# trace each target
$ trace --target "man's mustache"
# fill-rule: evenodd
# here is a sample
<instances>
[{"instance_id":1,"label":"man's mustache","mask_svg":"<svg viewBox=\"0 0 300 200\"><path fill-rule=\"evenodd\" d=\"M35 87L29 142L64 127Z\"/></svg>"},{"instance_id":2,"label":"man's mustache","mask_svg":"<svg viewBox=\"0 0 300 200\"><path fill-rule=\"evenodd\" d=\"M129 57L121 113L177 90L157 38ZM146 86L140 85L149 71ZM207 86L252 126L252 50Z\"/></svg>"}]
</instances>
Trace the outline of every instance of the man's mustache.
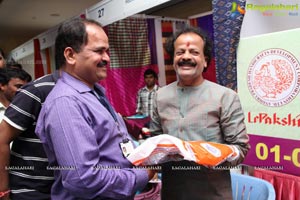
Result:
<instances>
[{"instance_id":1,"label":"man's mustache","mask_svg":"<svg viewBox=\"0 0 300 200\"><path fill-rule=\"evenodd\" d=\"M189 60L185 61L187 60L182 61L178 62L178 66L190 66L194 67L198 64L194 62Z\"/></svg>"},{"instance_id":2,"label":"man's mustache","mask_svg":"<svg viewBox=\"0 0 300 200\"><path fill-rule=\"evenodd\" d=\"M109 63L106 61L100 61L102 62L98 63L97 67L104 67Z\"/></svg>"}]
</instances>

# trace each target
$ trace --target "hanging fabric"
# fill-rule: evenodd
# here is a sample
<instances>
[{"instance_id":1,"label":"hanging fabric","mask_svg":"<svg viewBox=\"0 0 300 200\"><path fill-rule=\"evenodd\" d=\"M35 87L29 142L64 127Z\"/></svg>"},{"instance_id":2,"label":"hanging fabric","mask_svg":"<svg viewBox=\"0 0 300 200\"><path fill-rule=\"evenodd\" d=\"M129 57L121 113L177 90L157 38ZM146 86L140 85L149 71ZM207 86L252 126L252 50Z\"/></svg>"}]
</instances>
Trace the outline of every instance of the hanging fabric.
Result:
<instances>
[{"instance_id":1,"label":"hanging fabric","mask_svg":"<svg viewBox=\"0 0 300 200\"><path fill-rule=\"evenodd\" d=\"M207 15L196 18L190 19L190 25L195 27L199 27L205 31L208 35L208 36L212 41L213 43L214 39L213 21L213 17L212 13ZM208 67L206 72L203 73L203 77L208 80L213 81L211 82L216 82L216 72L215 59L215 55L213 51L212 54L212 58L210 63Z\"/></svg>"},{"instance_id":2,"label":"hanging fabric","mask_svg":"<svg viewBox=\"0 0 300 200\"><path fill-rule=\"evenodd\" d=\"M50 57L51 59L50 54L50 48L49 47L45 49L46 62L47 66L47 74L50 74L51 72L51 64Z\"/></svg>"},{"instance_id":3,"label":"hanging fabric","mask_svg":"<svg viewBox=\"0 0 300 200\"><path fill-rule=\"evenodd\" d=\"M106 95L117 112L125 116L127 116L135 114L136 104L136 96L139 89L144 86L144 79L143 74L146 69L150 68L158 73L157 59L155 53L149 49L154 48L153 43L156 43L155 36L154 24L153 20L148 20L141 18L128 18L119 21L105 27L109 39L110 47L110 57L111 61L107 79L100 82L106 89Z\"/></svg>"},{"instance_id":4,"label":"hanging fabric","mask_svg":"<svg viewBox=\"0 0 300 200\"><path fill-rule=\"evenodd\" d=\"M44 72L40 50L40 46L39 39L35 39L33 40L34 44L34 69L35 79L40 78L38 77L44 76Z\"/></svg>"},{"instance_id":5,"label":"hanging fabric","mask_svg":"<svg viewBox=\"0 0 300 200\"><path fill-rule=\"evenodd\" d=\"M166 84L172 83L172 82L176 81L176 73L173 67L173 58L166 52L165 48L163 49L164 53L165 72L166 80ZM167 40L167 39L173 35L173 25L172 21L162 21L161 24L162 33L162 37L163 47L164 47Z\"/></svg>"},{"instance_id":6,"label":"hanging fabric","mask_svg":"<svg viewBox=\"0 0 300 200\"><path fill-rule=\"evenodd\" d=\"M136 67L144 66L150 64L151 58L150 53L150 49L148 43L147 22L145 19L131 18L126 18L128 19L121 20L112 24L108 26L108 34L110 41L110 53L111 65L110 63L111 68L115 68Z\"/></svg>"},{"instance_id":7,"label":"hanging fabric","mask_svg":"<svg viewBox=\"0 0 300 200\"><path fill-rule=\"evenodd\" d=\"M244 15L242 14L233 15L232 10L232 5L233 1L220 0L218 1L212 1L213 9L214 36L216 64L217 79L218 83L225 86L235 90L237 89L237 75L236 56L237 48L239 41L241 27ZM238 0L234 2L241 7L245 7L245 0Z\"/></svg>"}]
</instances>

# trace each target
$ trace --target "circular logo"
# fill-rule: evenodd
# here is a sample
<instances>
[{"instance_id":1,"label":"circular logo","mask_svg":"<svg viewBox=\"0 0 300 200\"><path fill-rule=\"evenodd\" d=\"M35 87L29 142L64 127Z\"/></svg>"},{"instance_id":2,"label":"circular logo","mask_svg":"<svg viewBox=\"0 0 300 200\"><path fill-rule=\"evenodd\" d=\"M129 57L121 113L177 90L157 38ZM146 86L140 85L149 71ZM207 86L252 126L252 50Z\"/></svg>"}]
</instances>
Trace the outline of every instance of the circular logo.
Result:
<instances>
[{"instance_id":1,"label":"circular logo","mask_svg":"<svg viewBox=\"0 0 300 200\"><path fill-rule=\"evenodd\" d=\"M271 107L279 107L285 105L289 103L298 95L300 88L300 64L294 55L287 51L283 49L275 48L267 49L257 54L252 60L250 64L248 69L247 78L248 88L252 96L261 104Z\"/></svg>"}]
</instances>

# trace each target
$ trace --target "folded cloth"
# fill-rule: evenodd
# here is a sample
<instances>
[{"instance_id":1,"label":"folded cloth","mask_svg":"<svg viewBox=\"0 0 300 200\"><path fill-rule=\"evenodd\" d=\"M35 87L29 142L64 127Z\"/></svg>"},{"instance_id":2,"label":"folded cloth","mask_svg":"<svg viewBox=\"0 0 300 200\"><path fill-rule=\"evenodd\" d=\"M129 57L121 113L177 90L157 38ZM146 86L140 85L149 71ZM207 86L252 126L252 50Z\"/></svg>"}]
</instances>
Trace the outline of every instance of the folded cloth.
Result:
<instances>
[{"instance_id":1,"label":"folded cloth","mask_svg":"<svg viewBox=\"0 0 300 200\"><path fill-rule=\"evenodd\" d=\"M201 141L184 141L171 135L163 134L158 136L152 137L147 139L130 154L127 158L130 162L136 166L140 166L155 165L160 164L171 161L175 161L186 160L193 161L201 165L208 167L214 167L222 163L233 156L235 152L233 148L229 145L211 142Z\"/></svg>"}]
</instances>

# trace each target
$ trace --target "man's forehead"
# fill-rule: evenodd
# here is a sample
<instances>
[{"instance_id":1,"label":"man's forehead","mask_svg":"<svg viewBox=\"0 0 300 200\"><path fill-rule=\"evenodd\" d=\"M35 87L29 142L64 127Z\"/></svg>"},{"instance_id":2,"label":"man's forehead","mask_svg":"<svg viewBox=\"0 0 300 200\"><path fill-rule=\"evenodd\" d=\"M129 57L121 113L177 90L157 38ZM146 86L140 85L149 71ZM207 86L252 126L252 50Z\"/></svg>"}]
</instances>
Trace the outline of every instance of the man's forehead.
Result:
<instances>
[{"instance_id":1,"label":"man's forehead","mask_svg":"<svg viewBox=\"0 0 300 200\"><path fill-rule=\"evenodd\" d=\"M154 75L152 74L149 74L145 75L145 77L154 77Z\"/></svg>"}]
</instances>

